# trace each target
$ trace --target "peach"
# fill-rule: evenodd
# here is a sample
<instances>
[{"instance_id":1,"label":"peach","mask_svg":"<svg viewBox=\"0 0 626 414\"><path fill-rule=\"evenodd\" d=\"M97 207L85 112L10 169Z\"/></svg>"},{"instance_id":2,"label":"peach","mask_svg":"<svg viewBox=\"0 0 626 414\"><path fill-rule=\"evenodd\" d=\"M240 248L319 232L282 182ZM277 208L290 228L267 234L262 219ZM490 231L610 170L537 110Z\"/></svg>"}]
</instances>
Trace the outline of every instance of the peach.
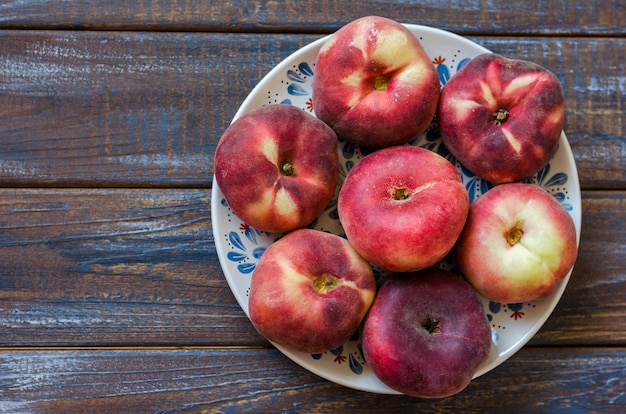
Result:
<instances>
[{"instance_id":1,"label":"peach","mask_svg":"<svg viewBox=\"0 0 626 414\"><path fill-rule=\"evenodd\" d=\"M333 130L320 120L294 106L277 104L262 107L252 111L235 120L224 132L216 148L214 168L216 180L231 210L245 223L260 230L271 232L287 232L305 226L314 220L325 208L335 193L339 173L338 140Z\"/></svg>"},{"instance_id":2,"label":"peach","mask_svg":"<svg viewBox=\"0 0 626 414\"><path fill-rule=\"evenodd\" d=\"M455 248L458 267L469 282L485 297L493 301L503 303L518 303L540 299L552 293L558 284L573 267L577 256L577 237L574 223L571 217L555 198L542 188L530 184L518 183L508 183L494 187L477 199L471 204L467 222Z\"/></svg>"},{"instance_id":3,"label":"peach","mask_svg":"<svg viewBox=\"0 0 626 414\"><path fill-rule=\"evenodd\" d=\"M310 353L322 353L336 348L344 343L355 333L374 300L376 285L371 265L359 255L344 238L325 232L306 228L293 231L269 246L261 257L252 275L249 297L249 307L250 319L259 333L271 341L298 351Z\"/></svg>"},{"instance_id":4,"label":"peach","mask_svg":"<svg viewBox=\"0 0 626 414\"><path fill-rule=\"evenodd\" d=\"M469 209L469 197L455 167L443 157L426 149L408 145L401 145L378 150L361 159L349 172L340 190L338 198L338 212L340 221L349 241L360 254L374 264L391 271L413 271L430 266L441 260L452 248L464 225Z\"/></svg>"},{"instance_id":5,"label":"peach","mask_svg":"<svg viewBox=\"0 0 626 414\"><path fill-rule=\"evenodd\" d=\"M478 293L463 279L449 272L436 268L429 268L414 273L393 275L383 283L364 322L362 345L365 358L375 375L388 386L407 395L423 398L440 398L459 393L467 386L483 362L487 361L491 348L491 331Z\"/></svg>"},{"instance_id":6,"label":"peach","mask_svg":"<svg viewBox=\"0 0 626 414\"><path fill-rule=\"evenodd\" d=\"M374 147L383 147L408 143L426 129L435 114L440 91L440 83L436 70L419 41L411 31L396 21L376 16L367 16L348 23L337 31L323 44L316 61L316 70L312 92L313 106L317 117L331 126L340 138L359 144Z\"/></svg>"},{"instance_id":7,"label":"peach","mask_svg":"<svg viewBox=\"0 0 626 414\"><path fill-rule=\"evenodd\" d=\"M462 164L479 177L494 183L517 182L531 177L547 164L556 152L564 123L564 95L558 78L550 71L534 63L523 60L508 59L496 54L482 54L473 59L451 78L442 89L437 118L442 139L447 148Z\"/></svg>"}]
</instances>

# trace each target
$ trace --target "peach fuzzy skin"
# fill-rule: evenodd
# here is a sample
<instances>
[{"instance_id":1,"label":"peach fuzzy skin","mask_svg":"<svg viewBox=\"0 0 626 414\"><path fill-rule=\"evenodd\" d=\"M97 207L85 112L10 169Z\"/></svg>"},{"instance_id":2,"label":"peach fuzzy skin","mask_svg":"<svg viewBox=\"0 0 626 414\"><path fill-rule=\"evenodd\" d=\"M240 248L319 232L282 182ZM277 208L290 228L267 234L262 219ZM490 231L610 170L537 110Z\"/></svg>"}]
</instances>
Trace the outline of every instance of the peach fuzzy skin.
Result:
<instances>
[{"instance_id":1,"label":"peach fuzzy skin","mask_svg":"<svg viewBox=\"0 0 626 414\"><path fill-rule=\"evenodd\" d=\"M271 341L298 351L310 353L320 353L334 349L343 344L354 334L374 300L376 286L372 266L356 253L347 241L339 236L312 229L300 229L286 235L269 246L259 261L252 277L249 298L249 310L251 321L258 332Z\"/></svg>"},{"instance_id":2,"label":"peach fuzzy skin","mask_svg":"<svg viewBox=\"0 0 626 414\"><path fill-rule=\"evenodd\" d=\"M458 241L456 248L457 264L468 281L487 299L502 303L519 303L543 298L551 294L559 283L573 267L577 256L576 230L572 219L565 209L545 190L530 184L513 183L496 186L472 203L466 225ZM522 237L517 241L510 240L510 236ZM522 231L515 235L515 229Z\"/></svg>"},{"instance_id":3,"label":"peach fuzzy skin","mask_svg":"<svg viewBox=\"0 0 626 414\"><path fill-rule=\"evenodd\" d=\"M337 137L333 130L319 120L296 107L288 105L268 105L248 113L239 118L228 127L218 143L215 155L215 177L232 211L245 223L260 230L271 232L287 232L307 225L322 213L335 192L338 179L339 166ZM289 170L284 170L288 164Z\"/></svg>"},{"instance_id":4,"label":"peach fuzzy skin","mask_svg":"<svg viewBox=\"0 0 626 414\"><path fill-rule=\"evenodd\" d=\"M321 48L317 58L315 76L312 89L312 98L316 116L331 126L341 138L359 144L375 147L382 147L407 143L426 129L435 114L440 91L440 83L437 72L419 41L411 31L396 21L376 16L367 16L348 23L333 34Z\"/></svg>"},{"instance_id":5,"label":"peach fuzzy skin","mask_svg":"<svg viewBox=\"0 0 626 414\"><path fill-rule=\"evenodd\" d=\"M454 75L442 89L437 118L442 139L448 149L461 163L476 175L494 183L518 182L532 176L547 164L556 152L564 123L564 95L559 81L553 73L534 63L522 60L508 59L496 54L484 54L475 58ZM504 109L509 114L500 113L499 118L493 115Z\"/></svg>"},{"instance_id":6,"label":"peach fuzzy skin","mask_svg":"<svg viewBox=\"0 0 626 414\"><path fill-rule=\"evenodd\" d=\"M491 348L491 330L478 293L464 280L449 272L435 268L430 268L414 273L394 275L382 285L364 323L362 346L365 358L375 374L384 383L398 391L411 396L423 398L442 398L461 392L469 383L479 368L488 358Z\"/></svg>"},{"instance_id":7,"label":"peach fuzzy skin","mask_svg":"<svg viewBox=\"0 0 626 414\"><path fill-rule=\"evenodd\" d=\"M361 159L349 172L340 190L338 198L338 214L348 239L357 251L370 262L390 271L413 271L433 265L443 258L452 248L464 225L469 209L469 197L455 167L443 157L429 150L408 145L402 145L378 150Z\"/></svg>"}]
</instances>

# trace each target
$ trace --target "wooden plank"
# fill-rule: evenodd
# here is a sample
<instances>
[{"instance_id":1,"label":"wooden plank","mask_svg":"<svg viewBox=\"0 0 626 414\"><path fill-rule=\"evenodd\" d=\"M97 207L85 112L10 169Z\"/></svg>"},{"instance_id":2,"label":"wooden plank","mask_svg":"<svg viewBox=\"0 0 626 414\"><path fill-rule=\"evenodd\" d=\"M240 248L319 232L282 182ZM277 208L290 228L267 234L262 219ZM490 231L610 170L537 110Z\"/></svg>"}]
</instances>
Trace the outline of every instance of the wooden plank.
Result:
<instances>
[{"instance_id":1,"label":"wooden plank","mask_svg":"<svg viewBox=\"0 0 626 414\"><path fill-rule=\"evenodd\" d=\"M107 191L73 190L6 190L0 190L0 329L0 346L92 345L157 344L200 345L264 343L236 303L226 283L217 260L210 222L210 192L203 190L172 191L155 189Z\"/></svg>"},{"instance_id":2,"label":"wooden plank","mask_svg":"<svg viewBox=\"0 0 626 414\"><path fill-rule=\"evenodd\" d=\"M623 344L626 339L625 329L626 325L626 302L623 295L626 290L626 268L624 258L626 251L626 198L622 197L614 198L618 193L612 192L590 191L584 193L582 201L582 226L579 256L569 283L555 311L530 343L535 345L576 343L581 344L592 338L594 343Z\"/></svg>"},{"instance_id":3,"label":"wooden plank","mask_svg":"<svg viewBox=\"0 0 626 414\"><path fill-rule=\"evenodd\" d=\"M270 39L249 35L92 32L14 32L0 32L0 186L210 186L212 175L212 157L215 145L240 103L266 71L290 53L317 37L274 37Z\"/></svg>"},{"instance_id":4,"label":"wooden plank","mask_svg":"<svg viewBox=\"0 0 626 414\"><path fill-rule=\"evenodd\" d=\"M203 33L61 32L0 31L0 186L36 186L209 187L212 175L212 157L216 143L244 98L262 77L279 62L297 49L320 37L305 35L254 35ZM554 71L563 83L566 95L566 131L574 152L583 188L626 188L626 173L623 162L626 157L624 116L626 89L626 39L566 39L472 37L477 42L503 55L535 61Z\"/></svg>"},{"instance_id":5,"label":"wooden plank","mask_svg":"<svg viewBox=\"0 0 626 414\"><path fill-rule=\"evenodd\" d=\"M524 349L500 366L472 382L462 393L443 399L427 400L398 395L391 396L357 391L331 383L306 371L272 349L105 350L38 351L34 350L0 351L0 411L18 414L37 412L223 412L297 412L316 413L339 412L392 412L397 413L492 412L496 403L498 412L577 412L610 414L624 412L626 404L626 353L623 348L590 348L578 349L550 348L546 349Z\"/></svg>"},{"instance_id":6,"label":"wooden plank","mask_svg":"<svg viewBox=\"0 0 626 414\"><path fill-rule=\"evenodd\" d=\"M268 343L257 334L237 304L224 278L216 256L209 211L210 191L202 189L0 189L0 346L112 346L150 344L173 345L221 345L264 346ZM585 191L583 195L583 226L579 257L563 299L533 344L593 345L601 343L626 345L626 304L622 298L626 287L626 270L623 264L626 236L626 192L607 192Z\"/></svg>"},{"instance_id":7,"label":"wooden plank","mask_svg":"<svg viewBox=\"0 0 626 414\"><path fill-rule=\"evenodd\" d=\"M361 0L349 2L320 1L312 3L290 3L271 1L215 1L207 2L187 0L97 1L78 0L68 1L56 0L47 2L45 8L36 0L25 0L1 5L0 27L11 28L106 29L212 31L299 32L331 32L350 21L362 16L376 14L404 22L424 24L462 33L543 34L593 34L612 35L625 33L623 19L626 14L623 1L549 1L538 4L531 0L522 0L514 2L488 2L479 0L463 1L458 0L421 2L403 1L382 4Z\"/></svg>"}]
</instances>

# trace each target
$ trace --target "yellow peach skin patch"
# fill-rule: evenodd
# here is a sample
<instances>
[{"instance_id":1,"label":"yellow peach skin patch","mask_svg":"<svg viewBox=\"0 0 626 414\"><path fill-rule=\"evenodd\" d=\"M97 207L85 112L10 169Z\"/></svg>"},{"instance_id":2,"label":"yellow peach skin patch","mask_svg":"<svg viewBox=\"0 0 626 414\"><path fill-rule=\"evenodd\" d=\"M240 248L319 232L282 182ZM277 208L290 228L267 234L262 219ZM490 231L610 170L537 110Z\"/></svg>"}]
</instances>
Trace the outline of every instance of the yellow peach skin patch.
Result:
<instances>
[{"instance_id":1,"label":"yellow peach skin patch","mask_svg":"<svg viewBox=\"0 0 626 414\"><path fill-rule=\"evenodd\" d=\"M527 94L529 89L537 82L537 75L534 73L523 75L524 76L519 76L512 80L506 87L503 92L503 96L508 99L510 97L519 97Z\"/></svg>"},{"instance_id":2,"label":"yellow peach skin patch","mask_svg":"<svg viewBox=\"0 0 626 414\"><path fill-rule=\"evenodd\" d=\"M455 108L456 113L455 118L464 121L478 108L483 107L480 103L462 98L453 98L455 97L449 99L449 106Z\"/></svg>"},{"instance_id":3,"label":"yellow peach skin patch","mask_svg":"<svg viewBox=\"0 0 626 414\"><path fill-rule=\"evenodd\" d=\"M521 151L522 146L520 142L507 128L503 128L502 131L503 134L515 152L518 153Z\"/></svg>"},{"instance_id":4,"label":"yellow peach skin patch","mask_svg":"<svg viewBox=\"0 0 626 414\"><path fill-rule=\"evenodd\" d=\"M260 148L261 152L273 165L278 165L278 150L277 143L270 137L266 137L261 141Z\"/></svg>"},{"instance_id":5,"label":"yellow peach skin patch","mask_svg":"<svg viewBox=\"0 0 626 414\"><path fill-rule=\"evenodd\" d=\"M291 196L283 187L276 192L275 205L275 209L277 213L281 215L286 217L291 216L295 216L297 213L295 200Z\"/></svg>"},{"instance_id":6,"label":"yellow peach skin patch","mask_svg":"<svg viewBox=\"0 0 626 414\"><path fill-rule=\"evenodd\" d=\"M248 204L246 209L249 216L261 219L265 218L265 211L274 210L277 215L288 218L293 221L298 221L299 216L295 207L296 205L290 194L282 188L276 191L272 188L269 188L262 192L260 197L255 202Z\"/></svg>"},{"instance_id":7,"label":"yellow peach skin patch","mask_svg":"<svg viewBox=\"0 0 626 414\"><path fill-rule=\"evenodd\" d=\"M401 67L412 63L415 59L415 55L411 50L407 48L408 40L406 34L400 31L393 31L387 35L378 38L378 43L372 55L373 60L384 63L386 65L396 67Z\"/></svg>"},{"instance_id":8,"label":"yellow peach skin patch","mask_svg":"<svg viewBox=\"0 0 626 414\"><path fill-rule=\"evenodd\" d=\"M249 203L246 207L247 215L251 217L259 218L263 219L265 216L265 212L270 209L274 201L274 189L270 188L260 192L260 195L255 202Z\"/></svg>"},{"instance_id":9,"label":"yellow peach skin patch","mask_svg":"<svg viewBox=\"0 0 626 414\"><path fill-rule=\"evenodd\" d=\"M563 121L563 117L564 109L563 105L560 105L551 112L550 113L546 115L546 126L549 127L556 125L562 122Z\"/></svg>"},{"instance_id":10,"label":"yellow peach skin patch","mask_svg":"<svg viewBox=\"0 0 626 414\"><path fill-rule=\"evenodd\" d=\"M497 106L497 102L492 93L492 88L488 84L484 82L480 82L479 84L481 89L482 97L487 104L488 106L496 108L495 107Z\"/></svg>"}]
</instances>

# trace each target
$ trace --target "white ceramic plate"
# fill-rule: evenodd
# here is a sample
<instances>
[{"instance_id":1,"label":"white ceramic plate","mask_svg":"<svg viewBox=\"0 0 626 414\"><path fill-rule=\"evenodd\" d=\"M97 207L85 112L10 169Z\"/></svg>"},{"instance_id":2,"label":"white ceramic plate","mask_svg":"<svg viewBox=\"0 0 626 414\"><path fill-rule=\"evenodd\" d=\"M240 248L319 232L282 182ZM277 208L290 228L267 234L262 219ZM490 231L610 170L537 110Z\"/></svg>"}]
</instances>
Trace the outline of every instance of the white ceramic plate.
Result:
<instances>
[{"instance_id":1,"label":"white ceramic plate","mask_svg":"<svg viewBox=\"0 0 626 414\"><path fill-rule=\"evenodd\" d=\"M257 262L266 247L280 236L259 231L248 226L231 212L217 183L213 178L211 211L214 237L219 260L228 283L238 303L248 316L248 294L251 276ZM515 353L536 333L553 311L570 278L569 273L551 296L542 300L527 303L509 304L494 303L484 299L484 308L492 327L493 350L489 358L476 373L475 378L495 368ZM280 103L294 105L314 114L311 99L311 87L315 71L315 63L318 52L326 38L322 38L297 51L280 63L263 78L244 101L233 120L262 105ZM313 355L298 352L273 344L286 356L308 370L330 381L359 390L388 394L398 394L377 379L362 356L360 331L342 347L329 352ZM581 203L579 183L573 156L565 134L562 134L558 151L549 164L529 181L547 190L563 205L573 218L579 240L581 223ZM442 85L459 69L472 58L488 50L460 36L434 28L406 24L408 28L418 37L438 71ZM456 165L472 200L489 189L490 184L474 176L457 162L442 144L435 124L412 143L438 152ZM310 226L343 235L343 231L337 217L335 197L323 215ZM340 142L341 183L349 169L364 155L358 146ZM444 268L453 268L455 264L446 258L439 265ZM376 268L378 277L384 277L383 272Z\"/></svg>"}]
</instances>

